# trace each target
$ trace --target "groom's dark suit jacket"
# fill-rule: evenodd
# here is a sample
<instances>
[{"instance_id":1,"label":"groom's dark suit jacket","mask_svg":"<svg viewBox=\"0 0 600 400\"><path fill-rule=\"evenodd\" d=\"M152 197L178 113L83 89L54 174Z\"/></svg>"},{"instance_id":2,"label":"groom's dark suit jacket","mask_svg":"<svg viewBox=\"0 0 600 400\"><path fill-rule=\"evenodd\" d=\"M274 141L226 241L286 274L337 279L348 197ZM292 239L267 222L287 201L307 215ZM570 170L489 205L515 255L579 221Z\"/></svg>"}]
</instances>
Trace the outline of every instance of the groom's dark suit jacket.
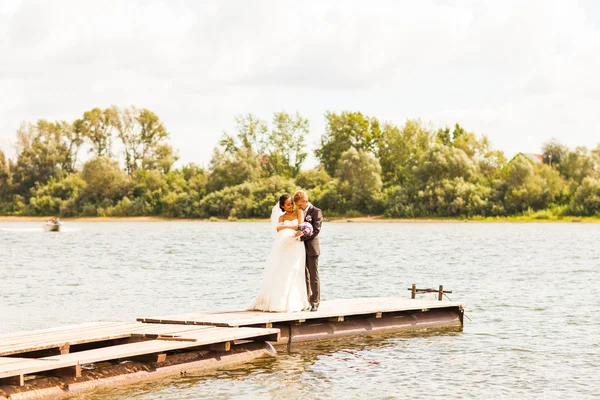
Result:
<instances>
[{"instance_id":1,"label":"groom's dark suit jacket","mask_svg":"<svg viewBox=\"0 0 600 400\"><path fill-rule=\"evenodd\" d=\"M313 233L310 235L305 235L300 238L305 244L306 252L307 256L320 256L320 251L319 240L318 236L321 229L322 223L323 218L321 209L318 208L312 205L310 205L305 217L305 221L311 224L313 228Z\"/></svg>"}]
</instances>

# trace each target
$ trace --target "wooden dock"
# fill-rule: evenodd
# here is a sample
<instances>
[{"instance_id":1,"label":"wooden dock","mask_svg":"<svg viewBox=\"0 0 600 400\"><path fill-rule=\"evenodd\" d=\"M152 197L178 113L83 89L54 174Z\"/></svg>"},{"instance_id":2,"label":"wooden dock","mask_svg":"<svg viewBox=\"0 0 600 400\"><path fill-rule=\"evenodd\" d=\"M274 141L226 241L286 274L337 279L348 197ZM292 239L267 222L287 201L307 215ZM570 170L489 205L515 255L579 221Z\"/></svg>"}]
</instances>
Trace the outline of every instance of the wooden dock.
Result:
<instances>
[{"instance_id":1,"label":"wooden dock","mask_svg":"<svg viewBox=\"0 0 600 400\"><path fill-rule=\"evenodd\" d=\"M106 323L97 323L5 335L0 335L0 383L7 383L22 386L26 375L44 372L58 372L64 376L81 377L81 366L105 361L129 359L140 357L159 363L166 360L166 353L170 351L207 346L212 350L229 351L233 342L240 340L278 341L280 332L276 329L245 328L233 329L210 326L196 326L111 322Z\"/></svg>"},{"instance_id":2,"label":"wooden dock","mask_svg":"<svg viewBox=\"0 0 600 400\"><path fill-rule=\"evenodd\" d=\"M208 325L226 327L261 327L270 328L275 323L286 322L301 323L312 320L333 320L341 322L348 318L355 317L374 316L380 319L383 315L407 311L426 311L436 309L445 309L453 307L462 307L462 303L443 302L432 300L414 300L398 297L388 297L384 298L366 298L334 300L323 302L316 312L302 312L286 313L250 311L229 311L196 313L158 317L138 318L140 322L166 324Z\"/></svg>"},{"instance_id":3,"label":"wooden dock","mask_svg":"<svg viewBox=\"0 0 600 400\"><path fill-rule=\"evenodd\" d=\"M317 312L271 313L252 311L228 311L195 313L166 316L138 318L137 322L101 322L0 335L0 400L6 398L15 399L33 389L42 398L54 398L99 386L113 385L121 381L147 379L209 367L214 368L233 362L240 362L274 352L271 344L289 346L293 343L329 339L344 336L369 335L386 332L434 329L463 329L463 303L391 297L324 301Z\"/></svg>"}]
</instances>

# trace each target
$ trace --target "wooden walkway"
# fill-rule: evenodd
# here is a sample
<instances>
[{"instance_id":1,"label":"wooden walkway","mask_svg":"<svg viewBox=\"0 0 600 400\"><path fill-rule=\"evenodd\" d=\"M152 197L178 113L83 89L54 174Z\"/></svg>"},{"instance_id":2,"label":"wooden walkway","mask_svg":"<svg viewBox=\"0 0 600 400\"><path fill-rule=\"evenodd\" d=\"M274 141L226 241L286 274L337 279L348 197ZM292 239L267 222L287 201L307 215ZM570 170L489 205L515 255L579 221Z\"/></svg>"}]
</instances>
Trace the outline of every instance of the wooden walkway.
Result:
<instances>
[{"instance_id":1,"label":"wooden walkway","mask_svg":"<svg viewBox=\"0 0 600 400\"><path fill-rule=\"evenodd\" d=\"M346 317L373 316L379 318L386 314L395 313L403 311L423 311L427 310L458 307L462 308L463 304L458 302L445 302L434 300L410 299L398 297L384 297L380 298L365 298L325 301L321 303L318 311L314 312L308 311L289 313L250 311L231 311L195 313L158 317L138 318L140 322L164 324L208 325L226 327L271 327L274 323L285 322L305 322L311 320L329 320L344 321Z\"/></svg>"},{"instance_id":2,"label":"wooden walkway","mask_svg":"<svg viewBox=\"0 0 600 400\"><path fill-rule=\"evenodd\" d=\"M80 325L4 335L0 335L0 379L2 383L23 385L24 375L58 370L72 376L81 376L80 365L150 355L157 355L156 362L160 361L159 355L169 351L208 346L211 350L228 351L233 341L241 340L278 341L280 331L276 329L244 328L237 329L209 326L195 326L113 322ZM92 346L96 344L102 347L73 352L69 352L73 347L82 344ZM57 354L40 357L31 355L41 351L55 352ZM118 339L130 342L108 346L105 342Z\"/></svg>"}]
</instances>

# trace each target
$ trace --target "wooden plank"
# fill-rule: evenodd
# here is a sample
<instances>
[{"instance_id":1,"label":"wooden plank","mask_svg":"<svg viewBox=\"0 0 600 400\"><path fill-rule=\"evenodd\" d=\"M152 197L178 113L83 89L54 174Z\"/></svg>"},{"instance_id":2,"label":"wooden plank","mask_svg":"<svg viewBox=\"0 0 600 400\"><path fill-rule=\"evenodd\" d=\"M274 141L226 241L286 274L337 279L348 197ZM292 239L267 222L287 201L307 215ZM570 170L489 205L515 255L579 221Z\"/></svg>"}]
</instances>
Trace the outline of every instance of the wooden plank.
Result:
<instances>
[{"instance_id":1,"label":"wooden plank","mask_svg":"<svg viewBox=\"0 0 600 400\"><path fill-rule=\"evenodd\" d=\"M28 358L27 358L7 357L0 357L0 366L4 365L13 364L25 361L29 361L32 359Z\"/></svg>"},{"instance_id":2,"label":"wooden plank","mask_svg":"<svg viewBox=\"0 0 600 400\"><path fill-rule=\"evenodd\" d=\"M173 341L153 340L131 343L84 351L35 359L21 359L14 363L0 365L0 379L35 373L59 370L59 373L67 373L73 376L77 375L77 366L86 364L158 353L164 353L168 351L195 347L233 341L242 339L279 340L279 329L247 328L202 327L186 333L186 338L196 341Z\"/></svg>"},{"instance_id":3,"label":"wooden plank","mask_svg":"<svg viewBox=\"0 0 600 400\"><path fill-rule=\"evenodd\" d=\"M211 313L185 314L185 321L178 321L176 316L171 316L152 318L142 318L138 319L149 322L174 324L179 323L205 325L210 324L216 326L248 326L265 325L281 322L291 322L314 319L328 319L360 315L381 315L385 313L404 311L419 311L423 309L462 307L463 303L453 302L442 302L435 300L410 299L401 297L388 297L386 298L370 298L326 301L321 303L318 312L307 312L281 313L252 311L230 311Z\"/></svg>"},{"instance_id":4,"label":"wooden plank","mask_svg":"<svg viewBox=\"0 0 600 400\"><path fill-rule=\"evenodd\" d=\"M56 332L46 333L38 335L25 335L20 338L7 339L0 344L0 349L9 346L33 344L48 342L56 343L65 342L72 338L77 338L81 337L86 338L92 336L101 336L114 332L123 332L134 328L140 325L141 323L121 322L110 325L99 327L85 327L81 329L75 328Z\"/></svg>"},{"instance_id":5,"label":"wooden plank","mask_svg":"<svg viewBox=\"0 0 600 400\"><path fill-rule=\"evenodd\" d=\"M155 353L219 343L236 340L279 335L279 329L247 328L226 328L216 327L211 329L198 332L193 335L189 334L189 338L195 338L196 342L180 341L167 341L155 340L126 344L62 355L43 358L43 360L70 361L72 362L77 361L82 365L96 362L130 357L139 355Z\"/></svg>"},{"instance_id":6,"label":"wooden plank","mask_svg":"<svg viewBox=\"0 0 600 400\"><path fill-rule=\"evenodd\" d=\"M70 346L77 344L87 343L131 337L132 336L153 338L154 337L162 336L166 337L171 336L176 337L187 331L202 329L202 327L190 325L190 326L167 325L161 324L146 324L138 322L132 323L121 323L117 325L101 328L103 329L81 330L76 329L62 332L59 334L54 333L48 337L46 335L35 337L28 341L8 345L0 346L0 356L5 355L9 355L54 348L61 349L61 353L67 353Z\"/></svg>"},{"instance_id":7,"label":"wooden plank","mask_svg":"<svg viewBox=\"0 0 600 400\"><path fill-rule=\"evenodd\" d=\"M201 313L195 312L197 313L188 313L184 314L170 315L166 317L139 318L136 320L140 322L144 322L161 321L157 323L167 323L172 320L175 321L185 321L190 319L190 322L194 322L194 319L201 315L206 314L210 314L206 312Z\"/></svg>"},{"instance_id":8,"label":"wooden plank","mask_svg":"<svg viewBox=\"0 0 600 400\"><path fill-rule=\"evenodd\" d=\"M78 329L83 329L96 328L104 326L123 324L123 322L118 322L113 321L109 322L91 322L78 324L66 325L50 328L36 330L30 331L24 331L2 334L0 334L0 342L4 339L19 338L27 336L41 335L63 331L72 331Z\"/></svg>"},{"instance_id":9,"label":"wooden plank","mask_svg":"<svg viewBox=\"0 0 600 400\"><path fill-rule=\"evenodd\" d=\"M170 335L175 337L183 335L187 332L196 332L200 330L206 329L210 329L212 326L184 325L160 324L140 323L138 327L134 330L132 330L132 335L145 335L146 337L157 336L161 335L164 336L168 336Z\"/></svg>"},{"instance_id":10,"label":"wooden plank","mask_svg":"<svg viewBox=\"0 0 600 400\"><path fill-rule=\"evenodd\" d=\"M93 323L78 325L71 325L67 327L54 328L41 330L27 331L19 332L8 334L0 335L0 347L7 343L20 343L27 342L41 338L48 337L52 337L67 332L71 334L86 331L91 332L96 330L128 324L123 322L111 322L109 323Z\"/></svg>"},{"instance_id":11,"label":"wooden plank","mask_svg":"<svg viewBox=\"0 0 600 400\"><path fill-rule=\"evenodd\" d=\"M197 340L191 338L175 337L169 337L159 336L154 339L154 340L177 341L189 341L193 342Z\"/></svg>"},{"instance_id":12,"label":"wooden plank","mask_svg":"<svg viewBox=\"0 0 600 400\"><path fill-rule=\"evenodd\" d=\"M57 348L63 347L67 344L72 345L110 340L130 337L133 332L143 332L147 330L151 330L151 327L145 328L143 323L136 322L134 323L121 323L115 326L105 327L101 329L78 331L67 331L49 336L42 336L30 339L29 341L13 343L14 344L0 346L0 356Z\"/></svg>"},{"instance_id":13,"label":"wooden plank","mask_svg":"<svg viewBox=\"0 0 600 400\"><path fill-rule=\"evenodd\" d=\"M18 363L1 365L0 368L0 379L13 377L26 374L57 369L74 365L72 362L62 362L51 360L31 359L27 359L27 361L22 361Z\"/></svg>"}]
</instances>

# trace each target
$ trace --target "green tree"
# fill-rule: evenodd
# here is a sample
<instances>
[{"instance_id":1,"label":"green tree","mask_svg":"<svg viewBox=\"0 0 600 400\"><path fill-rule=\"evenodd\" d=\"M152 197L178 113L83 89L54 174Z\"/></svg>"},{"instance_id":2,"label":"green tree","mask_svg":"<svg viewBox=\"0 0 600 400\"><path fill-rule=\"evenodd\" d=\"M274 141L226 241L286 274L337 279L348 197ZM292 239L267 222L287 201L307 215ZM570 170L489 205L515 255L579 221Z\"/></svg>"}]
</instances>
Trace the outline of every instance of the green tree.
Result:
<instances>
[{"instance_id":1,"label":"green tree","mask_svg":"<svg viewBox=\"0 0 600 400\"><path fill-rule=\"evenodd\" d=\"M143 169L153 170L160 171L166 174L170 171L174 163L178 160L178 156L175 154L171 144L166 144L158 145L153 149L152 156L144 159L142 165Z\"/></svg>"},{"instance_id":2,"label":"green tree","mask_svg":"<svg viewBox=\"0 0 600 400\"><path fill-rule=\"evenodd\" d=\"M587 177L597 177L599 172L598 167L599 167L595 162L593 155L585 146L579 146L573 151L569 151L565 157L563 158L559 168L560 173L568 180L575 184L571 186L575 189Z\"/></svg>"},{"instance_id":3,"label":"green tree","mask_svg":"<svg viewBox=\"0 0 600 400\"><path fill-rule=\"evenodd\" d=\"M548 199L548 205L563 204L568 202L570 193L567 183L557 170L546 164L541 164L535 163L534 168L535 174L543 180L544 184L544 190L543 197Z\"/></svg>"},{"instance_id":4,"label":"green tree","mask_svg":"<svg viewBox=\"0 0 600 400\"><path fill-rule=\"evenodd\" d=\"M105 157L95 157L85 163L82 170L81 175L82 179L86 182L86 188L82 191L81 198L83 203L98 204L104 203L110 206L127 194L129 187L129 180L127 176L119 167L116 161L110 159Z\"/></svg>"},{"instance_id":5,"label":"green tree","mask_svg":"<svg viewBox=\"0 0 600 400\"><path fill-rule=\"evenodd\" d=\"M37 185L43 185L52 178L60 179L67 174L70 163L68 149L62 140L60 128L55 124L40 119L35 125L29 124L22 124L17 132L17 156L11 172L17 194L28 196L29 190Z\"/></svg>"},{"instance_id":6,"label":"green tree","mask_svg":"<svg viewBox=\"0 0 600 400\"><path fill-rule=\"evenodd\" d=\"M99 157L111 157L112 153L112 134L114 126L113 115L110 109L102 110L98 107L91 110L84 112L83 117L74 122L73 127L75 132L78 137L85 138L89 140L91 147L90 152Z\"/></svg>"},{"instance_id":7,"label":"green tree","mask_svg":"<svg viewBox=\"0 0 600 400\"><path fill-rule=\"evenodd\" d=\"M473 133L467 131L457 123L454 127L452 131L448 127L438 130L436 137L436 142L445 146L461 149L474 163L481 174L487 178L491 178L497 171L505 165L506 159L502 151L493 149L489 140L485 135L479 137Z\"/></svg>"},{"instance_id":8,"label":"green tree","mask_svg":"<svg viewBox=\"0 0 600 400\"><path fill-rule=\"evenodd\" d=\"M380 135L380 126L379 121L375 118L366 117L361 112L349 112L345 111L340 114L329 112L325 114L326 122L325 133L322 135L320 147L316 150L316 155L325 169L331 176L335 175L341 155L351 147L359 151L371 153L375 152L376 148L376 144Z\"/></svg>"},{"instance_id":9,"label":"green tree","mask_svg":"<svg viewBox=\"0 0 600 400\"><path fill-rule=\"evenodd\" d=\"M233 153L216 148L214 151L210 164L210 175L207 189L211 192L220 190L226 187L238 185L244 182L250 182L258 180L265 175L264 164L266 160L255 153L252 149L244 148L239 148Z\"/></svg>"},{"instance_id":10,"label":"green tree","mask_svg":"<svg viewBox=\"0 0 600 400\"><path fill-rule=\"evenodd\" d=\"M414 170L417 166L422 156L429 148L432 144L432 133L418 121L409 119L401 129L395 125L388 123L384 124L377 145L378 152L377 155L380 161L384 183L389 186L399 184L405 186L411 184L414 179Z\"/></svg>"},{"instance_id":11,"label":"green tree","mask_svg":"<svg viewBox=\"0 0 600 400\"><path fill-rule=\"evenodd\" d=\"M204 169L193 163L188 163L182 167L178 172L182 175L185 180L187 184L188 189L194 191L199 194L203 196L206 192L206 187L207 189L209 175Z\"/></svg>"},{"instance_id":12,"label":"green tree","mask_svg":"<svg viewBox=\"0 0 600 400\"><path fill-rule=\"evenodd\" d=\"M597 171L600 171L600 144L598 144L597 147L591 150L591 154L594 161L594 164Z\"/></svg>"},{"instance_id":13,"label":"green tree","mask_svg":"<svg viewBox=\"0 0 600 400\"><path fill-rule=\"evenodd\" d=\"M415 175L421 183L425 183L445 179L452 179L460 177L467 181L473 181L478 179L478 171L477 167L471 158L461 149L456 147L446 146L439 144L434 144L420 156L418 166L414 169Z\"/></svg>"},{"instance_id":14,"label":"green tree","mask_svg":"<svg viewBox=\"0 0 600 400\"><path fill-rule=\"evenodd\" d=\"M116 131L118 137L122 142L125 161L125 168L128 174L132 174L136 170L140 168L160 170L166 173L170 170L177 157L173 149L167 142L169 135L164 125L155 113L145 108L141 109L133 107L123 109L113 106L105 111Z\"/></svg>"},{"instance_id":15,"label":"green tree","mask_svg":"<svg viewBox=\"0 0 600 400\"><path fill-rule=\"evenodd\" d=\"M64 168L67 172L72 173L76 171L76 166L78 159L78 153L83 143L83 139L79 131L75 129L74 124L64 121L54 122L56 128L59 132L61 138L64 144L64 148L66 151L65 163Z\"/></svg>"},{"instance_id":16,"label":"green tree","mask_svg":"<svg viewBox=\"0 0 600 400\"><path fill-rule=\"evenodd\" d=\"M157 215L161 213L161 205L163 197L169 193L169 189L166 175L159 171L155 171L140 169L131 174L132 192L134 200L132 206L135 211L132 215Z\"/></svg>"},{"instance_id":17,"label":"green tree","mask_svg":"<svg viewBox=\"0 0 600 400\"><path fill-rule=\"evenodd\" d=\"M453 217L478 215L485 216L490 214L492 210L492 205L489 199L491 192L490 188L482 184L465 181L462 177L457 177L450 179L443 179L439 181L432 181L422 188L412 200L414 207L413 214L420 216L442 216Z\"/></svg>"},{"instance_id":18,"label":"green tree","mask_svg":"<svg viewBox=\"0 0 600 400\"><path fill-rule=\"evenodd\" d=\"M579 215L594 216L592 215L600 216L600 180L592 177L587 177L583 179L581 186L578 187L574 195L570 207L572 213Z\"/></svg>"},{"instance_id":19,"label":"green tree","mask_svg":"<svg viewBox=\"0 0 600 400\"><path fill-rule=\"evenodd\" d=\"M26 214L37 215L55 215L59 214L64 217L72 217L77 215L78 211L78 199L80 194L86 186L85 181L77 174L70 174L58 181L52 179L44 185L31 189L32 196L29 201L29 204L26 210Z\"/></svg>"},{"instance_id":20,"label":"green tree","mask_svg":"<svg viewBox=\"0 0 600 400\"><path fill-rule=\"evenodd\" d=\"M335 177L339 178L339 191L348 201L353 210L368 212L373 209L374 201L380 193L382 188L381 171L381 167L378 160L371 154L365 151L358 151L352 146L341 155Z\"/></svg>"},{"instance_id":21,"label":"green tree","mask_svg":"<svg viewBox=\"0 0 600 400\"><path fill-rule=\"evenodd\" d=\"M524 156L518 154L507 166L504 182L506 186L503 200L506 210L510 213L522 212L530 208L537 210L543 208L542 195L543 190L542 183L535 175L533 164Z\"/></svg>"},{"instance_id":22,"label":"green tree","mask_svg":"<svg viewBox=\"0 0 600 400\"><path fill-rule=\"evenodd\" d=\"M568 147L560 143L557 139L554 138L549 141L543 144L542 149L542 154L544 163L550 165L554 167L561 164L569 152Z\"/></svg>"},{"instance_id":23,"label":"green tree","mask_svg":"<svg viewBox=\"0 0 600 400\"><path fill-rule=\"evenodd\" d=\"M266 139L268 132L268 128L266 124L249 113L248 115L236 117L236 123L237 135L224 134L220 142L220 147L214 149L210 164L210 176L208 186L210 192L222 190L226 187L238 185L242 183L255 181L267 175L267 169L268 157L263 154L266 147Z\"/></svg>"},{"instance_id":24,"label":"green tree","mask_svg":"<svg viewBox=\"0 0 600 400\"><path fill-rule=\"evenodd\" d=\"M556 202L561 196L563 187L556 172L552 173L548 166L541 164L534 165L529 159L521 154L519 154L507 164L502 174L502 180L496 182L498 192L500 195L507 213L511 214L526 211L529 209L536 210L543 209Z\"/></svg>"},{"instance_id":25,"label":"green tree","mask_svg":"<svg viewBox=\"0 0 600 400\"><path fill-rule=\"evenodd\" d=\"M506 159L502 151L494 150L488 138L484 135L480 137L471 132L467 131L458 124L456 124L452 133L452 146L459 149L463 150L468 157L476 164L480 173L489 178L492 177L497 170L504 166Z\"/></svg>"},{"instance_id":26,"label":"green tree","mask_svg":"<svg viewBox=\"0 0 600 400\"><path fill-rule=\"evenodd\" d=\"M485 137L479 139L474 134L467 132L457 124L453 131L448 128L438 130L434 136L417 121L408 121L403 130L393 129L384 129L386 146L380 146L380 152L384 152L390 187L387 192L388 200L387 212L389 216L401 217L454 216L487 215L492 213L493 205L490 201L491 190L482 182L483 172L492 173L481 166L487 161L491 147Z\"/></svg>"},{"instance_id":27,"label":"green tree","mask_svg":"<svg viewBox=\"0 0 600 400\"><path fill-rule=\"evenodd\" d=\"M295 177L300 171L301 166L307 155L305 139L309 131L309 121L298 114L291 116L284 112L275 112L273 119L273 129L266 136L265 150L268 162L268 167L270 175L279 175L289 177Z\"/></svg>"},{"instance_id":28,"label":"green tree","mask_svg":"<svg viewBox=\"0 0 600 400\"><path fill-rule=\"evenodd\" d=\"M201 214L204 218L211 216L238 218L265 218L269 216L274 205L276 204L279 194L286 192L293 193L295 186L293 180L278 176L266 178L251 182L245 182L238 185L226 187L223 189L209 194L202 199L199 204L201 210Z\"/></svg>"},{"instance_id":29,"label":"green tree","mask_svg":"<svg viewBox=\"0 0 600 400\"><path fill-rule=\"evenodd\" d=\"M142 162L151 163L161 160L163 169L168 171L175 160L173 156L173 151L171 147L164 142L169 136L164 125L156 114L144 108L139 111L136 116L136 120L139 125L140 147L140 155Z\"/></svg>"},{"instance_id":30,"label":"green tree","mask_svg":"<svg viewBox=\"0 0 600 400\"><path fill-rule=\"evenodd\" d=\"M0 202L8 201L11 190L11 177L8 162L4 153L0 148ZM0 204L0 211L2 207Z\"/></svg>"},{"instance_id":31,"label":"green tree","mask_svg":"<svg viewBox=\"0 0 600 400\"><path fill-rule=\"evenodd\" d=\"M257 154L264 155L264 151L267 143L268 128L266 123L251 114L243 116L238 116L235 118L237 134L233 136L224 131L220 144L226 154L234 155L240 149L250 150Z\"/></svg>"},{"instance_id":32,"label":"green tree","mask_svg":"<svg viewBox=\"0 0 600 400\"><path fill-rule=\"evenodd\" d=\"M299 172L296 178L296 184L300 187L307 190L317 188L315 187L323 186L332 180L332 177L321 167L316 169L308 170Z\"/></svg>"},{"instance_id":33,"label":"green tree","mask_svg":"<svg viewBox=\"0 0 600 400\"><path fill-rule=\"evenodd\" d=\"M125 168L128 174L130 174L138 168L138 164L141 158L139 154L140 140L139 133L136 127L137 120L136 122L137 109L133 107L122 109L112 105L107 111L111 116L111 120L119 138L123 146L123 150L125 161Z\"/></svg>"}]
</instances>

